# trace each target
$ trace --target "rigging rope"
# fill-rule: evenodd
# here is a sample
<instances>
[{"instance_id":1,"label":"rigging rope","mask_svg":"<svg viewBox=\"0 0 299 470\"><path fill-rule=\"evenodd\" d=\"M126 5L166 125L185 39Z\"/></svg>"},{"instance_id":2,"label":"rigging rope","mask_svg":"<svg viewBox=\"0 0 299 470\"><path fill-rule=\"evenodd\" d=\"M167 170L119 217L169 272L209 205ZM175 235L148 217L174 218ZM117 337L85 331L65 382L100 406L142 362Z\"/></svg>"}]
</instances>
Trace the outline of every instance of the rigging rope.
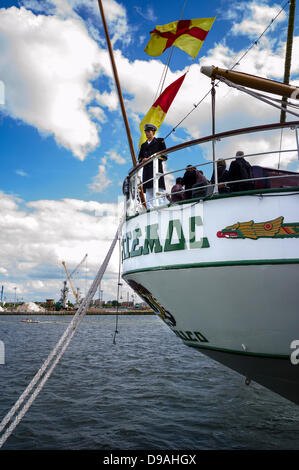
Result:
<instances>
[{"instance_id":1,"label":"rigging rope","mask_svg":"<svg viewBox=\"0 0 299 470\"><path fill-rule=\"evenodd\" d=\"M281 156L282 140L283 128L281 128L280 143L279 159L278 160L278 169L280 169Z\"/></svg>"},{"instance_id":2,"label":"rigging rope","mask_svg":"<svg viewBox=\"0 0 299 470\"><path fill-rule=\"evenodd\" d=\"M250 90L242 86L235 84L232 82L228 80L221 76L218 80L225 83L229 86L233 88L235 88L256 98L269 104L276 108L284 110L288 113L293 115L299 118L299 114L289 110L284 103L283 100L278 100L267 95ZM297 109L298 105L296 105L292 107L294 107ZM281 104L276 104L273 102L277 102Z\"/></svg>"},{"instance_id":3,"label":"rigging rope","mask_svg":"<svg viewBox=\"0 0 299 470\"><path fill-rule=\"evenodd\" d=\"M85 298L81 303L75 315L58 342L43 364L14 405L4 418L0 424L0 432L2 432L12 419L21 406L28 395L32 392L33 388L38 385L19 413L0 438L0 448L1 448L30 407L40 392L67 348L73 336L77 330L86 313L88 307L97 289L106 270L119 236L120 231L123 223L123 218L119 225L118 229L105 258Z\"/></svg>"},{"instance_id":4,"label":"rigging rope","mask_svg":"<svg viewBox=\"0 0 299 470\"><path fill-rule=\"evenodd\" d=\"M228 70L233 70L236 66L240 64L240 63L253 47L257 45L260 40L267 31L290 2L290 0L287 0L286 2L278 13L271 21L269 24L256 40L252 43L239 59L237 59L233 66ZM164 140L168 138L189 116L205 99L211 92L212 88L212 86L209 91L203 96L199 102L193 105L193 107L179 123L164 137ZM215 84L215 86L217 86L219 82L218 80Z\"/></svg>"},{"instance_id":5,"label":"rigging rope","mask_svg":"<svg viewBox=\"0 0 299 470\"><path fill-rule=\"evenodd\" d=\"M122 285L120 281L121 271L121 240L119 236L119 263L118 278L117 297L117 301L116 320L115 329L113 341L113 344L116 344L116 336L118 333L118 320L119 302L119 296L120 286Z\"/></svg>"}]
</instances>

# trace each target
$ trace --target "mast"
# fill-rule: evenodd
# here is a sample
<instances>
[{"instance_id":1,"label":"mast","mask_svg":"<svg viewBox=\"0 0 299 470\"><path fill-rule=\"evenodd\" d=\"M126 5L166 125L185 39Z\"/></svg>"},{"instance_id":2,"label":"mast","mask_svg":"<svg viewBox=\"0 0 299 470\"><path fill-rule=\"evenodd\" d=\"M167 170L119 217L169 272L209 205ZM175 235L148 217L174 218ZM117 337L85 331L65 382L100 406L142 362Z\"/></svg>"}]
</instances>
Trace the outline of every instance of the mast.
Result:
<instances>
[{"instance_id":1,"label":"mast","mask_svg":"<svg viewBox=\"0 0 299 470\"><path fill-rule=\"evenodd\" d=\"M292 50L293 42L294 22L295 16L296 0L290 0L289 15L288 31L287 38L286 50L285 63L284 80L284 84L289 84L290 72L291 66ZM286 113L285 109L281 109L280 122L282 123L286 121ZM283 96L282 102L282 106L285 107L287 106L287 97Z\"/></svg>"},{"instance_id":2,"label":"mast","mask_svg":"<svg viewBox=\"0 0 299 470\"><path fill-rule=\"evenodd\" d=\"M118 73L115 61L112 47L104 11L102 3L102 0L98 0L98 3L102 19L104 29L106 38L107 45L111 63L118 95L119 100L124 122L126 130L128 142L131 154L133 165L135 168L137 165L137 161L129 125L125 107L122 94ZM140 187L140 193L141 201L146 209L146 203L144 194L142 186Z\"/></svg>"},{"instance_id":3,"label":"mast","mask_svg":"<svg viewBox=\"0 0 299 470\"><path fill-rule=\"evenodd\" d=\"M132 139L126 111L124 104L121 88L115 61L114 58L113 51L106 21L103 7L102 0L98 0L99 7L101 15L107 43L110 59L112 67L119 100L120 104L127 135L129 145L132 159L134 167L137 166L137 162L135 153Z\"/></svg>"},{"instance_id":4,"label":"mast","mask_svg":"<svg viewBox=\"0 0 299 470\"><path fill-rule=\"evenodd\" d=\"M272 80L244 73L221 68L213 66L201 66L201 72L206 75L210 77L215 79L219 77L223 77L232 82L239 85L270 93L295 99L299 99L299 88L297 87L286 84Z\"/></svg>"}]
</instances>

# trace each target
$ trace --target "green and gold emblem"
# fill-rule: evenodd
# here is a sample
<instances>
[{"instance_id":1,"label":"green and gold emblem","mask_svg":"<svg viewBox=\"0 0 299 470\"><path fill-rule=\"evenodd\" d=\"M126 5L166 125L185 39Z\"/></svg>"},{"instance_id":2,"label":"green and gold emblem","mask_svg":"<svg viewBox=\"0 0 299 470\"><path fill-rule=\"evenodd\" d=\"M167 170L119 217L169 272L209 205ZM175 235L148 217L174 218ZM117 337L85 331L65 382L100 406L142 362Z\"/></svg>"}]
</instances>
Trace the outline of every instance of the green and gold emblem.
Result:
<instances>
[{"instance_id":1,"label":"green and gold emblem","mask_svg":"<svg viewBox=\"0 0 299 470\"><path fill-rule=\"evenodd\" d=\"M250 238L255 240L261 238L286 238L299 237L299 222L293 223L283 223L285 217L281 216L276 219L264 222L256 223L252 220L247 222L238 222L217 232L217 237L221 238L240 239Z\"/></svg>"}]
</instances>

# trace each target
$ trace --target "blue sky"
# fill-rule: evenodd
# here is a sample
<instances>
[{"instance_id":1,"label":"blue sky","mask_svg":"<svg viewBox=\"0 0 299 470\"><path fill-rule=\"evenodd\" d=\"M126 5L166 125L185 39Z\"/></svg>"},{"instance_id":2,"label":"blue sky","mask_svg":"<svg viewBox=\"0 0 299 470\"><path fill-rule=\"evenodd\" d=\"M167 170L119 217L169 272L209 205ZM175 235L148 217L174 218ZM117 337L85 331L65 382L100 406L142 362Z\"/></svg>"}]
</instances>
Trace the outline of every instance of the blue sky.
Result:
<instances>
[{"instance_id":1,"label":"blue sky","mask_svg":"<svg viewBox=\"0 0 299 470\"><path fill-rule=\"evenodd\" d=\"M0 106L1 142L1 175L2 221L0 279L12 296L16 282L21 296L27 300L57 297L63 276L61 272L61 259L66 257L71 268L89 251L90 262L89 275L91 279L104 254L117 222L117 205L121 192L121 183L132 165L126 135L115 92L97 1L63 0L20 0L0 2L0 79L5 83L5 104ZM198 72L200 65L212 64L230 68L264 30L286 2L260 0L233 2L221 0L207 2L174 0L169 8L169 2L132 0L122 1L106 0L104 4L118 68L136 153L138 153L139 123L153 102L162 71L167 58L167 52L157 59L145 55L144 48L150 37L149 32L158 24L164 24L179 19L184 6L183 19L218 16L195 62L182 51L175 48L165 86L190 69L182 87L159 131L159 136L165 137L209 90L209 80ZM278 80L282 80L287 24L288 5L264 37L241 62L237 69ZM249 98L237 95L221 85L217 91L217 130L279 121L279 113L268 108L264 111ZM210 133L210 102L209 97L166 141L167 146ZM187 164L204 162L209 157L210 149L201 150L194 148L168 160L167 169L182 167ZM293 54L291 81L299 85L299 63L297 55ZM299 24L297 20L294 35L294 51L299 45ZM224 144L220 149L221 155L230 156L234 148ZM107 276L116 277L117 261L115 256ZM293 158L285 163L291 168L297 168L297 161ZM113 290L107 280L106 292L113 297ZM260 143L266 150L269 143L262 139ZM87 228L80 235L77 224ZM291 145L286 135L286 145ZM276 164L274 156L270 164Z\"/></svg>"}]
</instances>

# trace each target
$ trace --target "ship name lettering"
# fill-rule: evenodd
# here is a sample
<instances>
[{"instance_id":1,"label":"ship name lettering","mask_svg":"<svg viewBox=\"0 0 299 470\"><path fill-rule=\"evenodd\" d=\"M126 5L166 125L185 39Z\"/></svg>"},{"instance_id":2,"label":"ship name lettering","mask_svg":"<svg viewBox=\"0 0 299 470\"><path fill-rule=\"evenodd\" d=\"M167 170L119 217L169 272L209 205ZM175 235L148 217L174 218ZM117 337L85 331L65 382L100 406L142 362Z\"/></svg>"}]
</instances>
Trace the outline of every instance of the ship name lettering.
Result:
<instances>
[{"instance_id":1,"label":"ship name lettering","mask_svg":"<svg viewBox=\"0 0 299 470\"><path fill-rule=\"evenodd\" d=\"M193 332L189 331L173 330L175 329L171 330L180 338L185 341L200 342L209 342L207 338L201 333L198 331Z\"/></svg>"},{"instance_id":2,"label":"ship name lettering","mask_svg":"<svg viewBox=\"0 0 299 470\"><path fill-rule=\"evenodd\" d=\"M135 228L132 232L130 231L126 233L122 240L122 260L152 253L158 253L189 249L203 248L207 248L210 246L207 237L196 239L196 227L199 227L203 225L201 216L193 216L189 218L189 231L188 244L185 236L181 222L179 219L174 219L169 221L165 240L163 246L161 242L161 236L159 236L159 225L157 223L145 226L144 241L142 244L143 233L140 227ZM173 242L175 235L177 240Z\"/></svg>"}]
</instances>

